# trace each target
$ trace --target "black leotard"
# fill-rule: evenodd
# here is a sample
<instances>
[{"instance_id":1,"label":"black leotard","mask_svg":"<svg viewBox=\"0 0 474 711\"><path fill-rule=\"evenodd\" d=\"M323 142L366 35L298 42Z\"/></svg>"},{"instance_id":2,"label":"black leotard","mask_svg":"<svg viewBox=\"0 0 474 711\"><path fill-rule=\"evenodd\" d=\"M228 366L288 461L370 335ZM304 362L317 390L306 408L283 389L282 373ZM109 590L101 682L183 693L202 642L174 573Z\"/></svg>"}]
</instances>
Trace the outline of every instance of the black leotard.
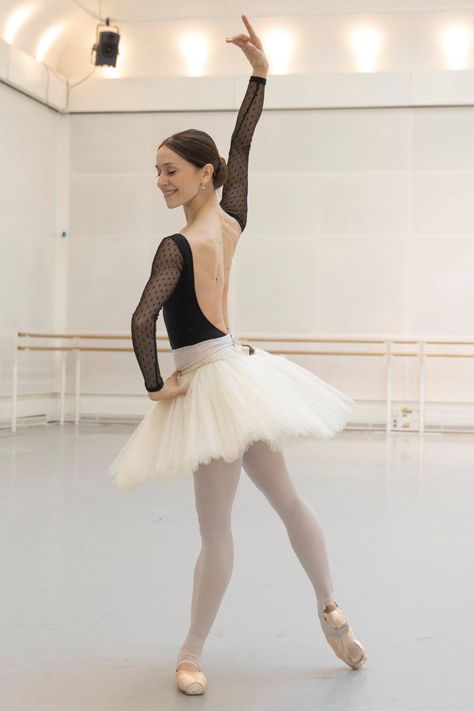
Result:
<instances>
[{"instance_id":1,"label":"black leotard","mask_svg":"<svg viewBox=\"0 0 474 711\"><path fill-rule=\"evenodd\" d=\"M159 367L156 343L156 322L162 306L165 324L172 350L206 340L223 336L227 334L217 328L205 317L198 304L194 283L193 257L190 246L183 234L175 233L162 239L153 260L150 277L144 289L138 305L132 316L131 325L133 347L148 392L160 391L164 384ZM248 168L250 145L257 122L262 112L266 79L258 76L251 76L238 114L235 128L232 135L227 166L227 178L224 184L220 204L222 209L236 219L243 231L246 225L247 215Z\"/></svg>"}]
</instances>

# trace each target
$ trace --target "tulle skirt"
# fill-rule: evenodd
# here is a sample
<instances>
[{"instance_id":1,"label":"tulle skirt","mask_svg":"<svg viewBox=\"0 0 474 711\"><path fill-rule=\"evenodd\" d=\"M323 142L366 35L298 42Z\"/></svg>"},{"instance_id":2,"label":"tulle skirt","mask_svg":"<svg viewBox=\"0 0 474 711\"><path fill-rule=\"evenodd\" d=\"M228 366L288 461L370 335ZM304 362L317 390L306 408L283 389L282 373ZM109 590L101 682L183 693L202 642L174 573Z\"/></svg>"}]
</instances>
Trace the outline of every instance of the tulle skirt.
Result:
<instances>
[{"instance_id":1,"label":"tulle skirt","mask_svg":"<svg viewBox=\"0 0 474 711\"><path fill-rule=\"evenodd\" d=\"M281 355L271 354L256 346L252 348L234 341L221 347L215 352L181 371L177 382L188 387L186 393L173 399L151 402L150 409L117 454L108 471L118 489L131 490L151 479L159 488L174 479L191 475L201 464L217 458L230 462L238 458L255 440L266 440L275 452L304 438L329 439L344 427L355 406L355 401L314 374Z\"/></svg>"}]
</instances>

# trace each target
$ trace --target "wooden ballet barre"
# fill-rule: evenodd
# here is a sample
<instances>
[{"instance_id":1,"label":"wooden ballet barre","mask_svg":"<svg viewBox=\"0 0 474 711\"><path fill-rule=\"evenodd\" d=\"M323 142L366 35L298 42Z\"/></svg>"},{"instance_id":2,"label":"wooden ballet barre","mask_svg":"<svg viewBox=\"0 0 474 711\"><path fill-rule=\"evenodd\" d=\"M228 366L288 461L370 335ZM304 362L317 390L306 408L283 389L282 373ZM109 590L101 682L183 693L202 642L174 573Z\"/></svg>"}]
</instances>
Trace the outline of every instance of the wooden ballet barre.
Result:
<instances>
[{"instance_id":1,"label":"wooden ballet barre","mask_svg":"<svg viewBox=\"0 0 474 711\"><path fill-rule=\"evenodd\" d=\"M346 355L355 356L383 356L387 355L387 351L332 351L324 350L320 351L312 350L291 350L273 349L265 348L267 352L273 354L298 355L323 355L342 356ZM89 347L77 345L77 347L31 346L17 346L17 350L32 351L59 351L112 352L134 352L134 348L100 347ZM422 355L433 357L473 358L474 354L431 352L426 352ZM401 357L418 357L422 354L419 351L415 352L397 352L391 351L390 355ZM161 348L157 347L158 352L172 353L172 348Z\"/></svg>"},{"instance_id":2,"label":"wooden ballet barre","mask_svg":"<svg viewBox=\"0 0 474 711\"><path fill-rule=\"evenodd\" d=\"M435 345L474 345L474 339L423 339L382 337L342 338L336 336L332 338L324 337L310 337L306 336L296 337L281 336L277 335L273 336L249 336L245 335L239 336L246 340L260 342L279 341L277 342L326 343L356 343L367 344L371 343L378 344L394 343L417 344L421 343ZM90 339L103 340L131 340L131 335L127 334L120 335L114 334L109 335L76 333L58 334L18 331L17 337L42 338ZM167 335L156 335L157 340L168 340Z\"/></svg>"},{"instance_id":3,"label":"wooden ballet barre","mask_svg":"<svg viewBox=\"0 0 474 711\"><path fill-rule=\"evenodd\" d=\"M392 399L392 357L412 357L420 359L419 383L420 433L424 432L424 396L425 364L426 358L474 358L474 353L461 353L426 351L426 345L474 345L474 339L424 339L381 337L328 337L288 336L273 334L264 336L251 336L239 335L239 339L250 343L261 342L298 343L306 344L317 343L375 345L385 345L385 350L296 350L265 348L268 353L277 355L316 356L386 357L386 431L391 432L390 423ZM87 340L131 340L131 334L58 333L19 331L15 335L15 349L13 371L12 432L16 432L16 419L18 379L17 351L41 351L72 352L76 353L75 410L75 425L80 423L80 352L134 352L133 347L85 346L80 342ZM47 346L18 344L20 338L39 339L37 338L75 340L75 344L70 346ZM66 360L63 356L61 367L60 412L60 424L64 425L64 411L66 372ZM157 353L172 353L171 347L159 347L158 341L168 341L167 335L156 335ZM395 344L418 345L420 350L416 351L392 351Z\"/></svg>"}]
</instances>

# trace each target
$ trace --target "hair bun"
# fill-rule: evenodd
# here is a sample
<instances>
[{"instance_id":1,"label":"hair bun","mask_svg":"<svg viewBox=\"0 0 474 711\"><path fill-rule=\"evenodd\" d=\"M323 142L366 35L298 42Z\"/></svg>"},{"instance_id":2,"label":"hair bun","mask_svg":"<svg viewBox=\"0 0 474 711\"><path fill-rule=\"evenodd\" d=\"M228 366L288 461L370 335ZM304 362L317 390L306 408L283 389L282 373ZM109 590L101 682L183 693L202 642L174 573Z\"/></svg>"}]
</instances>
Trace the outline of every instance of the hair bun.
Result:
<instances>
[{"instance_id":1,"label":"hair bun","mask_svg":"<svg viewBox=\"0 0 474 711\"><path fill-rule=\"evenodd\" d=\"M224 184L227 177L227 164L225 159L221 156L219 156L219 162L214 175L214 188L216 189L220 187Z\"/></svg>"}]
</instances>

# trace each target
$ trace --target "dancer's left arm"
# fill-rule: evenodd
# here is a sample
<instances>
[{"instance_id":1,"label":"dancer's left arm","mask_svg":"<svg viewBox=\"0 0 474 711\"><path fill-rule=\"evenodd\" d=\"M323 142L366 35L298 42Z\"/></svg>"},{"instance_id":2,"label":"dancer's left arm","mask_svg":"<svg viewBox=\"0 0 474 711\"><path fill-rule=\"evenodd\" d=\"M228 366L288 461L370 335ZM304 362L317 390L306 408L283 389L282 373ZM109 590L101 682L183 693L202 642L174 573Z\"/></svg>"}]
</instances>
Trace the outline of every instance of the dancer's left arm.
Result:
<instances>
[{"instance_id":1,"label":"dancer's left arm","mask_svg":"<svg viewBox=\"0 0 474 711\"><path fill-rule=\"evenodd\" d=\"M248 207L247 202L249 155L252 138L263 108L266 81L269 65L260 40L246 16L242 14L242 19L249 33L226 38L226 40L240 47L252 65L252 75L249 80L245 95L241 104L232 136L227 165L227 175L223 188L220 204L221 208L230 215L239 223L242 233L246 226Z\"/></svg>"}]
</instances>

